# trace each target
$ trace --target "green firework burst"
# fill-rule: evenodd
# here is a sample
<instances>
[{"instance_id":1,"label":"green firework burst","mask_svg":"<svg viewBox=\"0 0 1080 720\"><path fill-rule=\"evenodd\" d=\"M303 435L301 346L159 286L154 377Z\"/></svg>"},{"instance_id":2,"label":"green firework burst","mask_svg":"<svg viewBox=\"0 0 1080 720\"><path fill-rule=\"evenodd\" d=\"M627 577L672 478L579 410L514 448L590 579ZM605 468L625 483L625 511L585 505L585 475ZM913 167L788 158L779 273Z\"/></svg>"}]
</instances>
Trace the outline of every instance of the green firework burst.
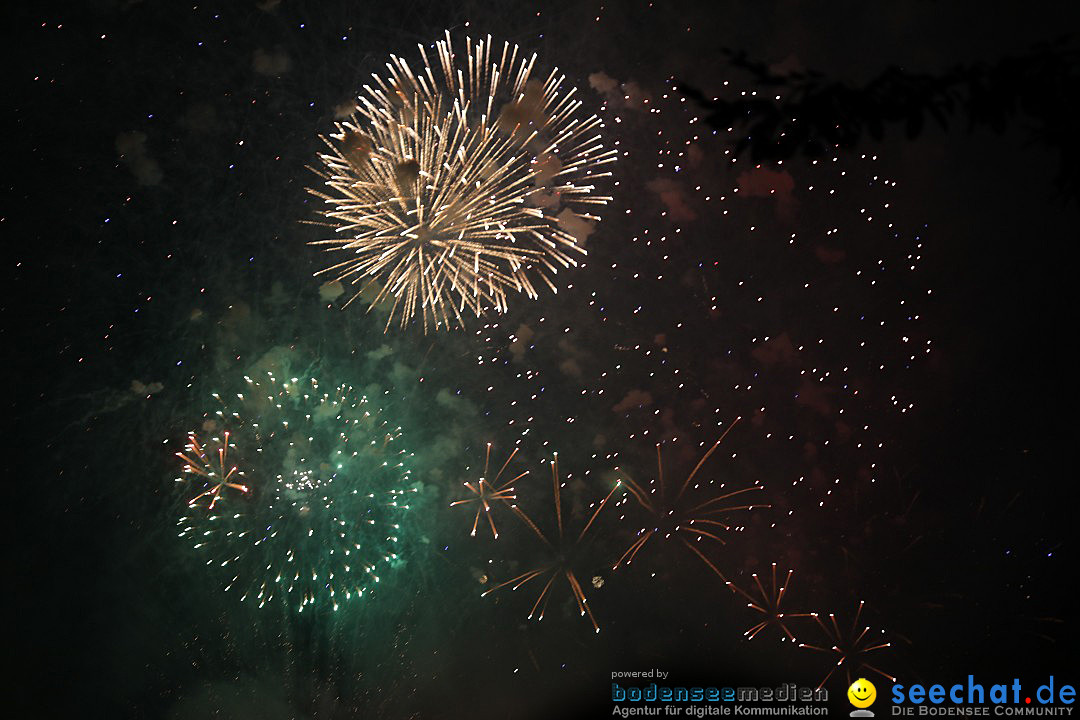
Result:
<instances>
[{"instance_id":1,"label":"green firework burst","mask_svg":"<svg viewBox=\"0 0 1080 720\"><path fill-rule=\"evenodd\" d=\"M187 509L178 523L180 537L190 542L208 565L222 569L227 590L239 592L242 601L254 600L260 608L277 598L300 611L312 604L338 609L342 602L367 595L382 570L397 563L400 523L416 487L411 485L406 462L411 455L401 447L401 430L384 419L381 412L346 384L324 392L316 379L280 381L269 372L264 379L245 377L246 391L227 399L215 393L221 409L206 413L200 432L190 432L185 452L176 454L183 462L183 474L176 480L185 486Z\"/></svg>"}]
</instances>

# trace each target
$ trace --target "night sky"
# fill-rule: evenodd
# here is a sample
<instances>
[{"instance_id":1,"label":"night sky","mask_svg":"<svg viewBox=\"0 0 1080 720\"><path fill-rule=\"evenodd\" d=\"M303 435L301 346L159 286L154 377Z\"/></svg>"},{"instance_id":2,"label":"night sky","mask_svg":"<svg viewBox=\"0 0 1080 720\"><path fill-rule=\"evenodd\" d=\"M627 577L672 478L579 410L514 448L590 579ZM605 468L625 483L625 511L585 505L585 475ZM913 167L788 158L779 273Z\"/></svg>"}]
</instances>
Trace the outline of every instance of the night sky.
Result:
<instances>
[{"instance_id":1,"label":"night sky","mask_svg":"<svg viewBox=\"0 0 1080 720\"><path fill-rule=\"evenodd\" d=\"M1052 78L1077 76L1076 18L1062 5L807 3L241 1L209 4L98 0L8 7L6 174L0 217L7 258L0 327L9 390L5 404L9 658L7 696L30 717L237 718L611 717L611 673L661 667L682 685L825 685L844 714L848 672L873 679L884 697L891 682L951 683L974 673L990 682L1076 682L1075 249L1077 220L1074 138L1058 133L1071 90ZM562 221L585 253L532 299L521 293L450 331L388 321L388 307L314 274L341 259L310 244L329 236L318 153L393 53L422 68L417 43L430 47L448 31L463 48L465 36L520 45L542 79L557 67L616 160L596 183L598 221ZM230 427L247 490L221 489L221 516L267 501L267 479L298 468L297 454L261 430L277 413L312 432L312 448L367 447L329 486L361 488L361 500L335 499L360 564L381 556L363 597L327 596L326 572L342 572L339 527L286 546L218 533L202 548L191 541L213 512L180 454L194 432L208 448ZM763 615L746 606L775 564L787 614L834 613L845 632L858 619L884 647L837 666L830 640L813 617L790 617L746 639ZM334 435L322 407L271 409L245 379L272 377L364 398L379 418ZM847 143L783 149L783 137L751 137L760 117L786 118L806 77L854 102L803 104L794 126L862 128ZM937 88L960 67L982 92L951 86L899 118L878 113L894 95L872 96L877 77L900 77ZM658 449L668 499L692 475L682 510L722 507L706 536L649 513L638 492L660 509ZM248 589L297 564L318 571L317 598L297 613L296 594L280 592L260 607ZM495 497L489 521L466 499L513 454L498 482L513 479L515 510ZM280 525L285 536L317 514L290 485ZM481 594L551 563L573 571L544 575ZM408 510L369 498L391 486L408 498ZM579 581L590 612L582 617L569 576ZM362 467L394 456L399 474ZM557 452L560 506L553 501L552 461ZM642 529L657 531L634 553ZM1018 81L1035 89L1016 102Z\"/></svg>"}]
</instances>

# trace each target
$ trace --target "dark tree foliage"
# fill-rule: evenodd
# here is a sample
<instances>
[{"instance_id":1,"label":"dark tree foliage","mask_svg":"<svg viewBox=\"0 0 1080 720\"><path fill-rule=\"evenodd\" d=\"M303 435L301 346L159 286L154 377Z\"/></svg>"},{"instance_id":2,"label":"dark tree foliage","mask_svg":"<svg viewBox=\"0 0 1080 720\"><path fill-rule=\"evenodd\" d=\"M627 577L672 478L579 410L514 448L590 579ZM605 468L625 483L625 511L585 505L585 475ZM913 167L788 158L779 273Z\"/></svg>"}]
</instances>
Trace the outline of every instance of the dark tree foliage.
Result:
<instances>
[{"instance_id":1,"label":"dark tree foliage","mask_svg":"<svg viewBox=\"0 0 1080 720\"><path fill-rule=\"evenodd\" d=\"M745 52L725 50L731 64L752 76L758 86L768 90L752 96L707 98L701 90L682 84L679 89L707 110L706 121L715 128L736 128L745 132L733 148L757 161L784 160L800 154L816 158L832 147L852 148L867 135L880 142L889 126L902 125L909 140L920 136L929 118L947 130L951 123L965 123L968 132L983 128L1003 133L1011 124L1019 123L1029 132L1031 140L1061 154L1057 184L1074 201L1080 186L1080 146L1068 97L1080 88L1077 60L1080 53L1073 35L1036 47L1023 55L992 62L960 65L940 75L913 73L892 66L864 86L854 87L814 71L777 74L767 64L749 59Z\"/></svg>"}]
</instances>

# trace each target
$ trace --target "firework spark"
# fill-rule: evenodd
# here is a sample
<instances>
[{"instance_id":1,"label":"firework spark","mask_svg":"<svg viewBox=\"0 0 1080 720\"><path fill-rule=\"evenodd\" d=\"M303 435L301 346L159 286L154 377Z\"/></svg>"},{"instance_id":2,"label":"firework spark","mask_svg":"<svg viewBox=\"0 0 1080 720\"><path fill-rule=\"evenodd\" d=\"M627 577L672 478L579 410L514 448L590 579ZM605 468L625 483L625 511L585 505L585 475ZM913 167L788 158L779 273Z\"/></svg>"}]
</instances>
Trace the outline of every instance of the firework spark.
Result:
<instances>
[{"instance_id":1,"label":"firework spark","mask_svg":"<svg viewBox=\"0 0 1080 720\"><path fill-rule=\"evenodd\" d=\"M877 634L872 633L869 626L860 627L859 622L865 601L859 601L849 629L846 624L842 627L833 613L828 613L828 622L824 622L818 613L812 613L811 616L827 638L828 647L800 643L799 647L832 654L836 659L836 663L818 686L819 690L840 667L844 666L849 686L853 676L857 677L864 668L872 671L893 682L895 678L866 661L866 656L870 653L891 647L891 643L880 640L881 631Z\"/></svg>"},{"instance_id":2,"label":"firework spark","mask_svg":"<svg viewBox=\"0 0 1080 720\"><path fill-rule=\"evenodd\" d=\"M490 526L494 540L499 537L492 514L492 505L498 503L508 503L516 498L514 483L530 473L526 471L500 485L498 480L518 451L516 447L499 470L494 479L489 482L487 478L492 444L488 442L487 447L483 474L476 483L464 482L464 486L476 496L450 503L452 507L465 504L477 503L476 514L470 535L475 537L481 513L486 517Z\"/></svg>"},{"instance_id":3,"label":"firework spark","mask_svg":"<svg viewBox=\"0 0 1080 720\"><path fill-rule=\"evenodd\" d=\"M479 316L485 309L506 310L509 290L536 298L538 284L558 292L553 276L585 255L583 241L570 230L599 220L588 208L606 204L612 198L596 194L595 181L611 176L604 167L615 160L615 150L604 150L599 132L603 122L595 116L578 117L582 105L556 68L544 79L532 78L536 55L526 58L516 45L493 46L490 36L477 42L467 37L464 52L456 54L448 32L432 52L419 45L421 67L415 73L406 60L391 55L386 78L373 75L373 84L364 85L352 116L323 139L329 150L319 154L324 190L309 190L325 202L325 223L339 236L313 242L349 256L319 273L362 285L349 302L366 293L372 307L384 302L390 306L387 329L396 317L403 328L419 314L425 330L464 325L463 312Z\"/></svg>"},{"instance_id":4,"label":"firework spark","mask_svg":"<svg viewBox=\"0 0 1080 720\"><path fill-rule=\"evenodd\" d=\"M752 639L769 626L777 627L789 641L796 642L786 622L788 618L812 616L806 613L786 613L781 610L783 598L790 584L794 571L789 569L782 585L777 585L777 565L774 561L771 566L771 587L767 590L757 573L752 574L758 593L756 597L728 581L727 586L734 592L744 597L748 602L747 606L763 616L762 620L747 630L743 635L748 639Z\"/></svg>"},{"instance_id":5,"label":"firework spark","mask_svg":"<svg viewBox=\"0 0 1080 720\"><path fill-rule=\"evenodd\" d=\"M568 538L564 527L557 453L550 463L551 468L557 531L554 541L546 536L531 518L515 505L510 507L533 533L554 554L551 561L499 584L482 593L484 597L506 586L512 586L512 590L516 590L534 579L547 580L532 607L528 616L529 621L536 617L538 621L543 619L551 593L551 588L560 577L564 578L569 586L581 617L588 617L596 633L601 631L589 605L582 586L573 569L576 552L598 516L615 492L622 486L617 482L597 507L579 534ZM593 585L597 587L603 584L594 578Z\"/></svg>"},{"instance_id":6,"label":"firework spark","mask_svg":"<svg viewBox=\"0 0 1080 720\"><path fill-rule=\"evenodd\" d=\"M340 601L364 595L382 567L395 565L401 516L409 507L407 496L419 490L408 483L407 453L399 448L400 429L392 426L345 384L325 393L316 380L279 382L269 372L263 381L246 378L247 390L228 404L215 393L223 408L207 414L203 426L209 432L229 428L200 442L191 432L186 453L176 453L184 462L184 473L177 481L193 487L186 514L178 520L179 536L190 541L208 565L226 569L226 591L237 587L243 600L252 597L261 608L277 596L300 611L319 601L337 611ZM238 490L219 504L227 489ZM205 508L198 500L209 496L211 500ZM230 454L240 458L230 466Z\"/></svg>"},{"instance_id":7,"label":"firework spark","mask_svg":"<svg viewBox=\"0 0 1080 720\"><path fill-rule=\"evenodd\" d=\"M745 494L764 490L759 484L727 492L724 483L719 486L720 493L701 500L702 492L695 492L695 499L689 499L687 492L702 467L738 422L738 417L702 457L673 497L668 495L665 483L660 443L656 445L658 474L656 480L649 483L654 486L647 492L638 484L624 474L626 485L635 499L653 518L652 527L644 526L638 532L636 538L615 564L613 570L625 563L629 565L653 536L668 540L674 538L696 555L726 583L726 578L716 565L695 545L703 539L709 539L725 545L725 541L718 533L733 529L724 519L731 512L771 506L762 504L741 504ZM695 491L701 491L701 483L692 486ZM711 486L716 482L711 480L706 485Z\"/></svg>"},{"instance_id":8,"label":"firework spark","mask_svg":"<svg viewBox=\"0 0 1080 720\"><path fill-rule=\"evenodd\" d=\"M246 485L231 481L244 476L236 466L228 467L227 456L230 445L229 432L225 433L216 454L205 452L193 431L189 436L186 448L187 454L176 452L177 457L185 461L183 472L196 475L204 479L207 488L190 500L188 504L194 507L203 497L210 496L208 509L212 510L217 502L223 497L222 493L226 489L233 489L245 494L250 490Z\"/></svg>"}]
</instances>

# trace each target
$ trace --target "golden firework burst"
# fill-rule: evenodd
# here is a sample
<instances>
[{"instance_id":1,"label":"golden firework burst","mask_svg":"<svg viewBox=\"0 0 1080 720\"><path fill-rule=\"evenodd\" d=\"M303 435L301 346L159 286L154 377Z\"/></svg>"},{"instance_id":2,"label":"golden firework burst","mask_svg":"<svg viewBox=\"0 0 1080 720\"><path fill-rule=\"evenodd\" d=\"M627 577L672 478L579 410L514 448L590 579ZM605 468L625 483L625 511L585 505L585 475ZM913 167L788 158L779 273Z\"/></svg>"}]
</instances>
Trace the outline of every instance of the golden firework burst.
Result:
<instances>
[{"instance_id":1,"label":"golden firework burst","mask_svg":"<svg viewBox=\"0 0 1080 720\"><path fill-rule=\"evenodd\" d=\"M324 225L334 228L336 236L312 243L348 256L317 274L360 285L348 303L363 295L371 306L388 306L387 330L395 318L403 328L419 315L425 330L463 326L465 314L480 315L486 310L506 311L509 291L523 292L534 299L543 285L557 292L554 276L585 255L584 237L599 217L588 210L611 200L597 193L596 181L611 175L604 169L617 155L603 147L598 116L581 117L581 102L556 69L542 79L533 76L536 54L527 58L516 45L466 38L464 52L456 53L449 33L429 49L419 45L420 63L416 72L399 56L391 56L386 75L364 85L351 116L323 139L328 149L319 155L324 188L309 191L324 202Z\"/></svg>"}]
</instances>

